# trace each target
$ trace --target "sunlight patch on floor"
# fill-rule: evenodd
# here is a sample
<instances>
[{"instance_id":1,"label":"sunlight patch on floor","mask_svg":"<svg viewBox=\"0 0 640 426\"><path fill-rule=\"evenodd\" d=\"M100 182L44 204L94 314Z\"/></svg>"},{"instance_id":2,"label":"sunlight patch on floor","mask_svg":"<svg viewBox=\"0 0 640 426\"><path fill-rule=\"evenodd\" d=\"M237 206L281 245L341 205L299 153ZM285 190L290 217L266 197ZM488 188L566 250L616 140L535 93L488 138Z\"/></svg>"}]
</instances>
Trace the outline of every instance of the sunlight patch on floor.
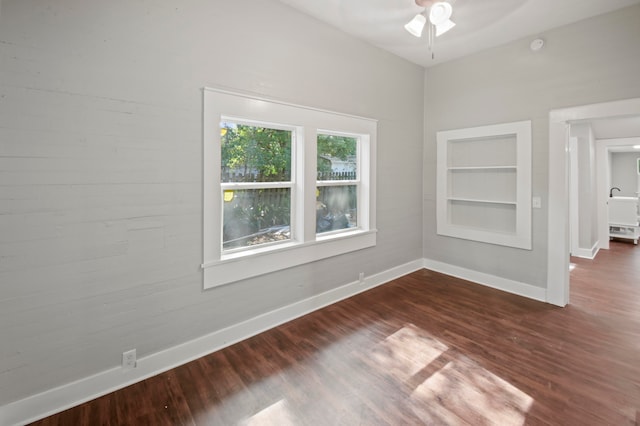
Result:
<instances>
[{"instance_id":1,"label":"sunlight patch on floor","mask_svg":"<svg viewBox=\"0 0 640 426\"><path fill-rule=\"evenodd\" d=\"M366 362L380 371L385 371L401 381L405 381L420 371L440 356L443 352L447 351L448 347L419 328L412 324L408 324L387 337L372 350L367 356Z\"/></svg>"},{"instance_id":2,"label":"sunlight patch on floor","mask_svg":"<svg viewBox=\"0 0 640 426\"><path fill-rule=\"evenodd\" d=\"M569 266L569 270L572 271L578 266L574 263L570 263Z\"/></svg>"},{"instance_id":3,"label":"sunlight patch on floor","mask_svg":"<svg viewBox=\"0 0 640 426\"><path fill-rule=\"evenodd\" d=\"M245 426L267 426L271 425L276 426L293 426L299 424L296 420L295 416L291 413L289 408L288 408L286 400L282 399L265 408L248 419L238 424Z\"/></svg>"},{"instance_id":4,"label":"sunlight patch on floor","mask_svg":"<svg viewBox=\"0 0 640 426\"><path fill-rule=\"evenodd\" d=\"M450 362L431 376L415 389L411 396L415 413L423 419L429 419L437 423L455 424L462 422L469 422L475 424L522 425L526 422L526 414L534 402L533 398L499 377L468 359L462 359Z\"/></svg>"}]
</instances>

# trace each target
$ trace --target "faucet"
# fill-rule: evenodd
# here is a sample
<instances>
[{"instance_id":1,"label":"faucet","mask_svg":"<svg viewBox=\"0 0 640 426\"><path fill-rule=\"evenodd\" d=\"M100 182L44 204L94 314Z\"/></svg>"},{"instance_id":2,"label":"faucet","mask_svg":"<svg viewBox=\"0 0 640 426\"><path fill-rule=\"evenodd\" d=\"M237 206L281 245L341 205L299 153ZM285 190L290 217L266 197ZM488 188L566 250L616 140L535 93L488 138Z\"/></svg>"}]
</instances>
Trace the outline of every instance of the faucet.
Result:
<instances>
[{"instance_id":1,"label":"faucet","mask_svg":"<svg viewBox=\"0 0 640 426\"><path fill-rule=\"evenodd\" d=\"M620 188L616 187L612 187L610 190L610 195L609 195L611 199L613 196L613 192L614 188L616 190L621 191Z\"/></svg>"}]
</instances>

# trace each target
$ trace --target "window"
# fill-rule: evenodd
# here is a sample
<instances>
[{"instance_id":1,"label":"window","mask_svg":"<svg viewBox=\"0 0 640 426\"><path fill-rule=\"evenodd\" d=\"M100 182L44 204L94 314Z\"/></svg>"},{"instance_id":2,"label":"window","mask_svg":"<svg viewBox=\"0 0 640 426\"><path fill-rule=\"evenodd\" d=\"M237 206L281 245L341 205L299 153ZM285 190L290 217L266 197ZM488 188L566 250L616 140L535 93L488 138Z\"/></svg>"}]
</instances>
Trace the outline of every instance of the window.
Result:
<instances>
[{"instance_id":1,"label":"window","mask_svg":"<svg viewBox=\"0 0 640 426\"><path fill-rule=\"evenodd\" d=\"M293 129L279 128L274 125L243 123L237 121L224 121L220 122L221 162L221 190L223 194L222 227L223 231L222 246L224 251L257 246L291 239L291 200L292 178L291 174Z\"/></svg>"},{"instance_id":2,"label":"window","mask_svg":"<svg viewBox=\"0 0 640 426\"><path fill-rule=\"evenodd\" d=\"M204 89L204 96L204 288L209 288L364 248L374 246L376 241L375 218L375 156L376 124L374 120L325 111L214 89Z\"/></svg>"},{"instance_id":3,"label":"window","mask_svg":"<svg viewBox=\"0 0 640 426\"><path fill-rule=\"evenodd\" d=\"M358 223L357 212L357 203L359 190L358 167L358 154L359 138L354 136L323 133L319 132L317 136L317 155L316 168L317 172L316 207L316 230L318 234L357 227Z\"/></svg>"}]
</instances>

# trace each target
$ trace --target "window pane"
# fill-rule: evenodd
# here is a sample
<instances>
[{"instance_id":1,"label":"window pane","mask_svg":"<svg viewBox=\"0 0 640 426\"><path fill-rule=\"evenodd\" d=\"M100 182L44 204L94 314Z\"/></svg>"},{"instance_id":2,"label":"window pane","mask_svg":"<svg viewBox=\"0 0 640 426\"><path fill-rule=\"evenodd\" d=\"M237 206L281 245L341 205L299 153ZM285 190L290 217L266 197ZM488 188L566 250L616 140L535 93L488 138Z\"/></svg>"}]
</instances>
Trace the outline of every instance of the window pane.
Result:
<instances>
[{"instance_id":1,"label":"window pane","mask_svg":"<svg viewBox=\"0 0 640 426\"><path fill-rule=\"evenodd\" d=\"M223 249L252 246L278 241L290 239L290 208L291 190L287 188L278 188L274 189L225 190L223 194Z\"/></svg>"},{"instance_id":2,"label":"window pane","mask_svg":"<svg viewBox=\"0 0 640 426\"><path fill-rule=\"evenodd\" d=\"M229 122L222 122L220 126L221 130L221 182L258 182L291 181L291 159L292 131L240 124Z\"/></svg>"},{"instance_id":3,"label":"window pane","mask_svg":"<svg viewBox=\"0 0 640 426\"><path fill-rule=\"evenodd\" d=\"M317 141L317 180L355 180L357 173L357 138L322 134L318 134Z\"/></svg>"},{"instance_id":4,"label":"window pane","mask_svg":"<svg viewBox=\"0 0 640 426\"><path fill-rule=\"evenodd\" d=\"M357 227L357 185L346 185L344 186L329 186L317 188L316 219L316 232L319 233L348 228Z\"/></svg>"}]
</instances>

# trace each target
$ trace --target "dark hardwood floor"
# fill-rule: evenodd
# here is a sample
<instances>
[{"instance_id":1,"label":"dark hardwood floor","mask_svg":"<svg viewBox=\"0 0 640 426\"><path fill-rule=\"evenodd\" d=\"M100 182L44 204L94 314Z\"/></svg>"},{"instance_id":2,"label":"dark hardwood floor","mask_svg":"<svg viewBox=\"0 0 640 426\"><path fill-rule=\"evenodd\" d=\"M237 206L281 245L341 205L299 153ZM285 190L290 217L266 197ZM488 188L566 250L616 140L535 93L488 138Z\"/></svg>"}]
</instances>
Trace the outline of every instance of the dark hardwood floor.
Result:
<instances>
[{"instance_id":1,"label":"dark hardwood floor","mask_svg":"<svg viewBox=\"0 0 640 426\"><path fill-rule=\"evenodd\" d=\"M414 273L137 384L43 420L38 425L396 425L404 424L587 425L637 425L640 418L640 247L625 242L612 242L611 251L601 251L595 260L573 259L571 304L565 308L554 307L425 270Z\"/></svg>"}]
</instances>

